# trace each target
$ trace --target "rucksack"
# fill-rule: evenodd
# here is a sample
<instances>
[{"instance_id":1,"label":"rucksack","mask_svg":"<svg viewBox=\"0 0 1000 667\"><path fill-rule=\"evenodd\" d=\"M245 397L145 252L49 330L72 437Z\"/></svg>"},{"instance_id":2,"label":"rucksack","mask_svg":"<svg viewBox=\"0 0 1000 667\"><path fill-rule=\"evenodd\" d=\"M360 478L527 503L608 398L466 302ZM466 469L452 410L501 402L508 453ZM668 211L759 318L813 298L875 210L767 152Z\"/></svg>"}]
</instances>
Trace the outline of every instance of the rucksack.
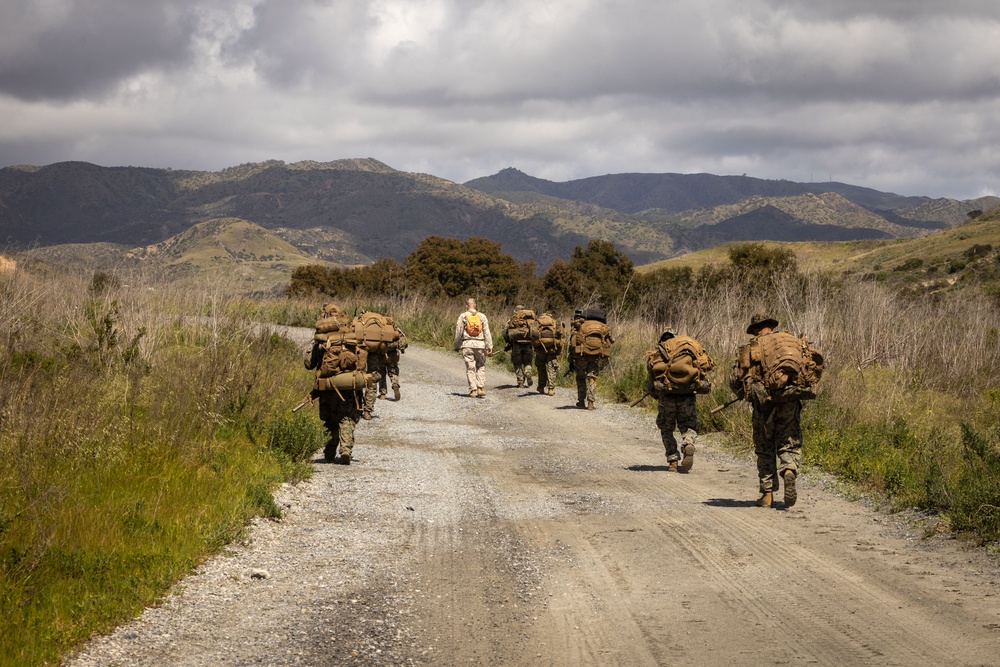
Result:
<instances>
[{"instance_id":1,"label":"rucksack","mask_svg":"<svg viewBox=\"0 0 1000 667\"><path fill-rule=\"evenodd\" d=\"M533 342L535 347L546 353L553 354L558 354L562 352L564 327L558 323L554 317L548 313L544 313L537 318L538 330L538 336Z\"/></svg>"},{"instance_id":2,"label":"rucksack","mask_svg":"<svg viewBox=\"0 0 1000 667\"><path fill-rule=\"evenodd\" d=\"M465 330L467 335L474 338L478 337L483 333L482 318L478 312L465 314Z\"/></svg>"},{"instance_id":3,"label":"rucksack","mask_svg":"<svg viewBox=\"0 0 1000 667\"><path fill-rule=\"evenodd\" d=\"M776 393L792 386L804 389L810 388L819 381L823 371L823 355L810 345L805 336L798 337L788 332L773 332L756 337L757 354L758 353L763 385L769 392Z\"/></svg>"},{"instance_id":4,"label":"rucksack","mask_svg":"<svg viewBox=\"0 0 1000 667\"><path fill-rule=\"evenodd\" d=\"M578 356L594 358L610 358L611 339L610 330L606 324L597 320L585 320L576 328L573 338L573 353Z\"/></svg>"},{"instance_id":5,"label":"rucksack","mask_svg":"<svg viewBox=\"0 0 1000 667\"><path fill-rule=\"evenodd\" d=\"M315 338L323 351L322 359L317 372L317 378L330 378L343 373L366 370L368 352L364 346L359 344L352 331L345 330L331 333L316 333Z\"/></svg>"},{"instance_id":6,"label":"rucksack","mask_svg":"<svg viewBox=\"0 0 1000 667\"><path fill-rule=\"evenodd\" d=\"M346 326L347 322L346 314L342 311L334 304L324 304L322 311L315 325L316 333L326 333L335 332Z\"/></svg>"},{"instance_id":7,"label":"rucksack","mask_svg":"<svg viewBox=\"0 0 1000 667\"><path fill-rule=\"evenodd\" d=\"M669 392L686 393L693 392L704 393L711 389L705 378L708 373L716 367L713 361L698 341L688 336L674 336L658 344L657 348L647 353L647 369L654 380L662 383Z\"/></svg>"},{"instance_id":8,"label":"rucksack","mask_svg":"<svg viewBox=\"0 0 1000 667\"><path fill-rule=\"evenodd\" d=\"M370 353L386 352L389 344L399 340L399 332L391 318L372 311L365 311L356 316L351 324L351 328L358 343Z\"/></svg>"},{"instance_id":9,"label":"rucksack","mask_svg":"<svg viewBox=\"0 0 1000 667\"><path fill-rule=\"evenodd\" d=\"M527 309L516 310L513 316L509 321L503 335L506 342L511 343L527 343L538 339L538 323L536 319L534 311Z\"/></svg>"}]
</instances>

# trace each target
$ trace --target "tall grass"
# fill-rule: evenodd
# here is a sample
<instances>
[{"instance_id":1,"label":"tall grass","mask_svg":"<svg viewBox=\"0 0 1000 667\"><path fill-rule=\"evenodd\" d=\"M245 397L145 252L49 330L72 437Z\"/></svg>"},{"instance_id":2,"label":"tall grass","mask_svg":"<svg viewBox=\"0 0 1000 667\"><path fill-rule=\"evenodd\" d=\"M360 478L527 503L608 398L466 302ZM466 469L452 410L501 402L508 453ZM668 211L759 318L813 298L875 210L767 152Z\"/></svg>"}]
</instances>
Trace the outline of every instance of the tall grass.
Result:
<instances>
[{"instance_id":1,"label":"tall grass","mask_svg":"<svg viewBox=\"0 0 1000 667\"><path fill-rule=\"evenodd\" d=\"M38 279L24 272L0 279L0 461L0 610L6 631L0 635L0 665L29 665L55 661L72 645L93 632L110 629L162 595L173 581L224 544L239 539L252 516L280 516L269 490L280 481L309 474L303 462L323 442L322 427L314 415L299 413L291 421L286 412L309 387L295 345L280 337L257 334L247 318L234 317L224 287L218 284L166 286L133 275L106 282L71 276Z\"/></svg>"}]
</instances>

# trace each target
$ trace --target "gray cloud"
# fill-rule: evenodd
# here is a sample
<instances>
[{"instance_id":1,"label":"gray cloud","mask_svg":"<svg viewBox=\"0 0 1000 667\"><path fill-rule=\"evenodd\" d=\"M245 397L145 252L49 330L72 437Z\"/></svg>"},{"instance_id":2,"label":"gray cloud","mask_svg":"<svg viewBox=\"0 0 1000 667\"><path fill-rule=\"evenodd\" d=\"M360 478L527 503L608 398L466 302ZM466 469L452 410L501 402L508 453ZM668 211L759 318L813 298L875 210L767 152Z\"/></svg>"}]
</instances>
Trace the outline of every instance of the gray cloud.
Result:
<instances>
[{"instance_id":1,"label":"gray cloud","mask_svg":"<svg viewBox=\"0 0 1000 667\"><path fill-rule=\"evenodd\" d=\"M213 169L252 160L375 157L393 166L463 181L510 165L554 181L621 171L744 173L767 178L842 180L907 194L968 197L999 191L1000 159L987 148L1000 142L1000 8L992 2L899 0L874 3L849 0L809 3L760 0L707 0L684 2L552 0L541 4L524 0L312 0L177 0L150 4L111 0L5 3L0 12L0 146L3 164L79 159L102 163Z\"/></svg>"},{"instance_id":2,"label":"gray cloud","mask_svg":"<svg viewBox=\"0 0 1000 667\"><path fill-rule=\"evenodd\" d=\"M191 38L197 22L187 2L125 2L113 0L91 0L87 2L33 2L29 0L14 0L0 4L0 92L26 100L64 100L104 93L125 79L149 68L180 67L190 62Z\"/></svg>"}]
</instances>

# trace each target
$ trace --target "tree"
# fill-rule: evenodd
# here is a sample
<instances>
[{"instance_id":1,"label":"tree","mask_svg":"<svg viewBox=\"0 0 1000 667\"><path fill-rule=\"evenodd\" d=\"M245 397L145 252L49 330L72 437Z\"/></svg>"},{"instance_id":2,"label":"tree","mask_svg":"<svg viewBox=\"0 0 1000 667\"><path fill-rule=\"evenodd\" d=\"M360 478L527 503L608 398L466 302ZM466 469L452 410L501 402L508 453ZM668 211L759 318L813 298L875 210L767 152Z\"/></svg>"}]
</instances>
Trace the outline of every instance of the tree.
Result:
<instances>
[{"instance_id":1,"label":"tree","mask_svg":"<svg viewBox=\"0 0 1000 667\"><path fill-rule=\"evenodd\" d=\"M518 291L521 269L512 256L502 253L498 243L483 238L471 237L466 242L439 236L430 236L425 239L404 260L409 282L412 287L425 290L431 294L452 297L463 295L477 295L481 297L495 297L512 298Z\"/></svg>"}]
</instances>

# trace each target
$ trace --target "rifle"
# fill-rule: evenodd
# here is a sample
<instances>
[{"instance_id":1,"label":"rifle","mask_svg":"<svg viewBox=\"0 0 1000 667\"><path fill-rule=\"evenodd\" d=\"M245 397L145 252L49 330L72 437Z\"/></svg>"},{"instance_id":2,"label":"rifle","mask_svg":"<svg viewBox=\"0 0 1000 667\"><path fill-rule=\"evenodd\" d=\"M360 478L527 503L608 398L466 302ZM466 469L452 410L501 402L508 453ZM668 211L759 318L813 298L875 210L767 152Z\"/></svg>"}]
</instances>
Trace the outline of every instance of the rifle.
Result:
<instances>
[{"instance_id":1,"label":"rifle","mask_svg":"<svg viewBox=\"0 0 1000 667\"><path fill-rule=\"evenodd\" d=\"M646 391L645 393L636 400L629 405L629 407L634 407L636 406L646 398L650 396L650 392Z\"/></svg>"},{"instance_id":2,"label":"rifle","mask_svg":"<svg viewBox=\"0 0 1000 667\"><path fill-rule=\"evenodd\" d=\"M720 406L715 407L710 411L710 415L716 414L726 409L738 401L743 400L739 397L737 397Z\"/></svg>"},{"instance_id":3,"label":"rifle","mask_svg":"<svg viewBox=\"0 0 1000 667\"><path fill-rule=\"evenodd\" d=\"M311 406L313 401L318 395L317 391L314 389L308 393L302 402L301 402L291 410L294 413L298 411L307 405Z\"/></svg>"}]
</instances>

